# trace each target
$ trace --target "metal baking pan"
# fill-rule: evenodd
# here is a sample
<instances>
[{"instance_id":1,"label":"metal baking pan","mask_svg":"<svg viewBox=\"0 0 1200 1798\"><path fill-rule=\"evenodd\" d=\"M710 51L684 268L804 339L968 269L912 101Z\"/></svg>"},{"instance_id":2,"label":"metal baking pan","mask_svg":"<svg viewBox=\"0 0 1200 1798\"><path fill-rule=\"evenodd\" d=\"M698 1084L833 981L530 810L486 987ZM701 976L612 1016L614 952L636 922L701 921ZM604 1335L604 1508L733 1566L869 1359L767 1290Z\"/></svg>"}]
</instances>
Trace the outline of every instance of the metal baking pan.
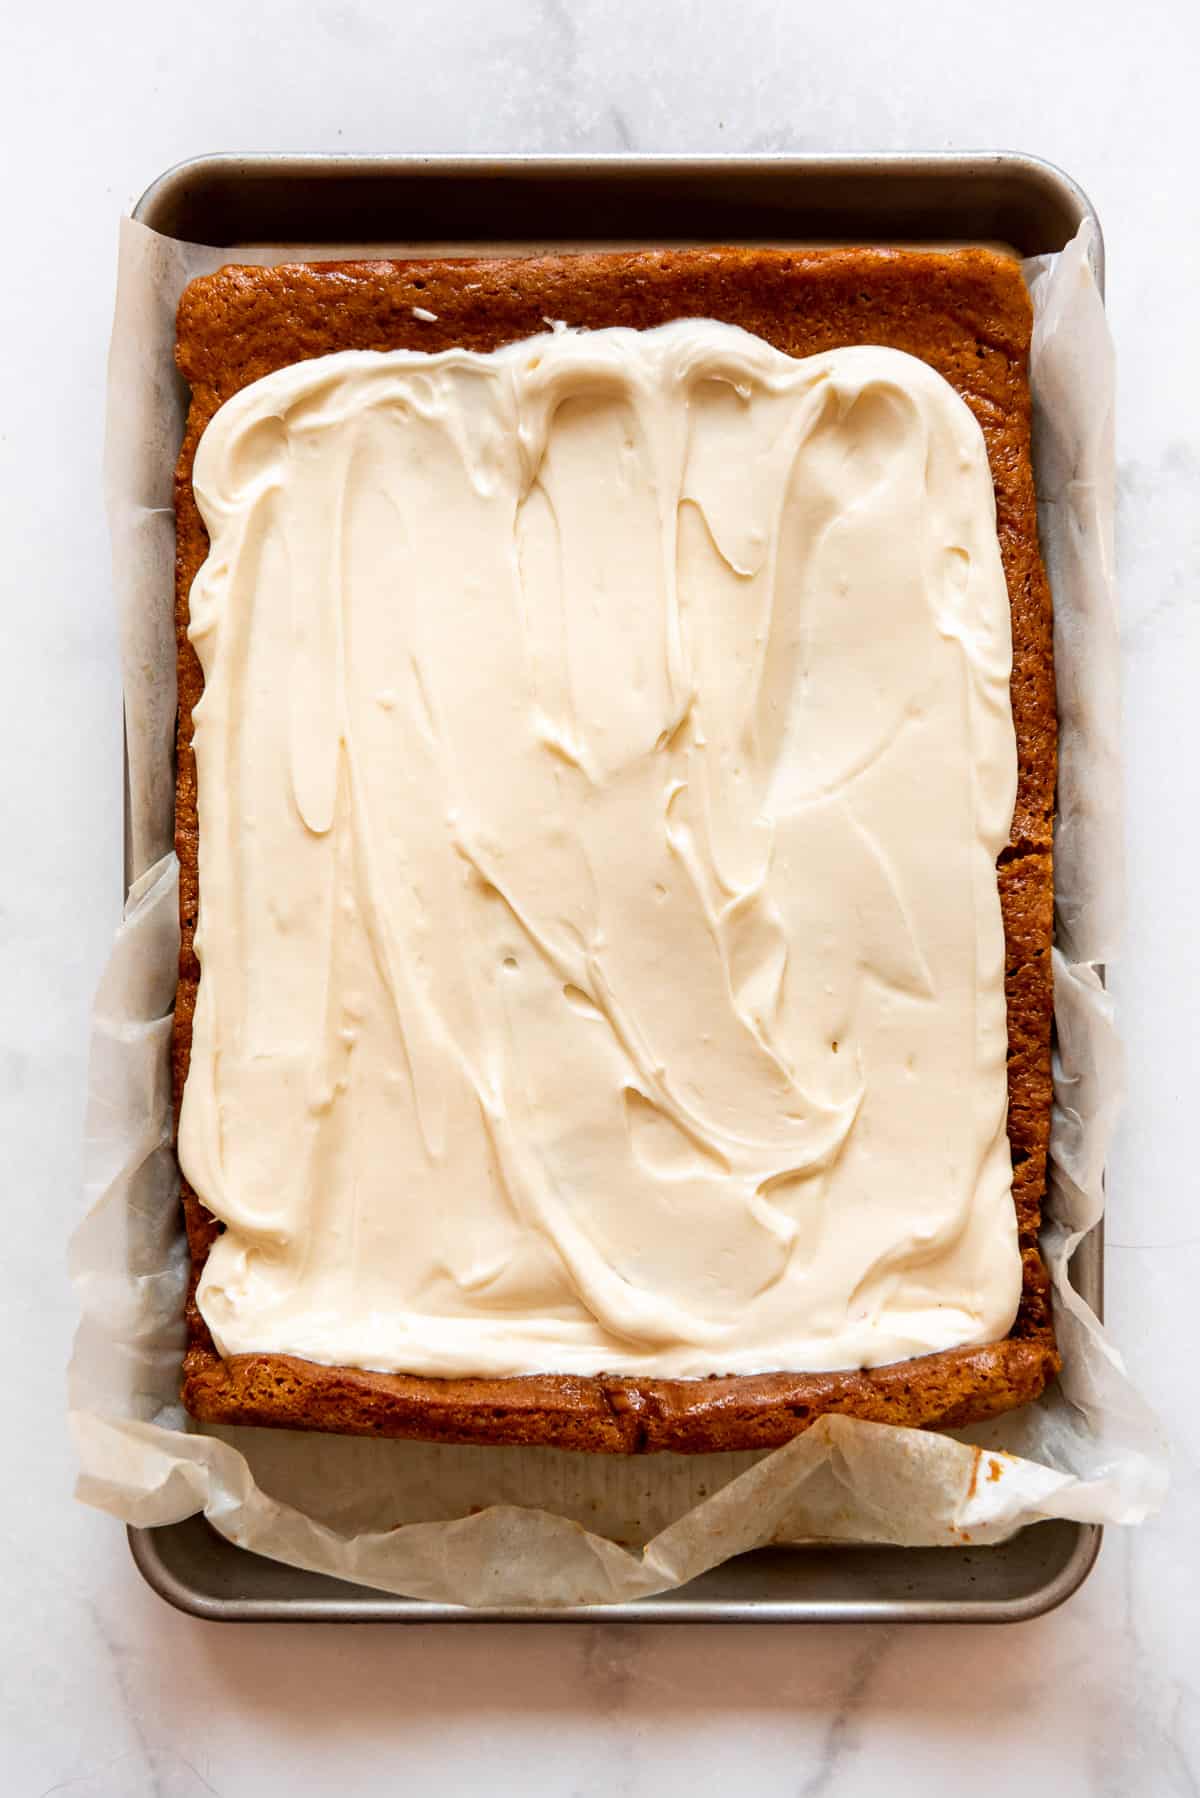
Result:
<instances>
[{"instance_id":1,"label":"metal baking pan","mask_svg":"<svg viewBox=\"0 0 1200 1798\"><path fill-rule=\"evenodd\" d=\"M267 242L287 246L376 242L427 252L449 244L482 252L622 243L988 243L1009 246L1023 256L1060 250L1094 211L1082 190L1062 172L1035 157L999 153L870 156L466 157L223 154L190 159L160 176L138 202L133 217L167 236L220 246ZM157 1529L128 1531L135 1563L152 1588L180 1609L208 1619L250 1621L974 1622L1027 1620L1055 1607L1077 1590L1095 1562L1101 1530L1056 1520L1027 1528L1005 1545L984 1549L780 1548L738 1557L673 1594L613 1607L467 1609L375 1592L267 1560L234 1546L197 1517ZM1102 1296L1102 1244L1098 1230L1080 1247L1075 1265L1076 1285L1098 1311ZM1103 285L1102 243L1097 222L1094 254L1096 279Z\"/></svg>"}]
</instances>

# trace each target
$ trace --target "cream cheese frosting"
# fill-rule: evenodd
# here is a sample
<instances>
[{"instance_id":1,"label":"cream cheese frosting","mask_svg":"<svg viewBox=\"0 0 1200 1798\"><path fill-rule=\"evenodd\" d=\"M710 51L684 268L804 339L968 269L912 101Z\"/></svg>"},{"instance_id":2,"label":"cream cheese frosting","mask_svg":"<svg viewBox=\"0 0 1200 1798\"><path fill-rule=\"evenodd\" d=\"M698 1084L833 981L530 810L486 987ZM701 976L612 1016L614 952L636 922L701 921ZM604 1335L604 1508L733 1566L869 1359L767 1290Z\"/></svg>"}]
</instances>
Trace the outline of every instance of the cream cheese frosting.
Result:
<instances>
[{"instance_id":1,"label":"cream cheese frosting","mask_svg":"<svg viewBox=\"0 0 1200 1798\"><path fill-rule=\"evenodd\" d=\"M616 1372L668 1376L865 1367L1004 1336L1016 1315L1021 1279L1007 1138L1004 944L994 862L1009 832L1016 782L1009 609L982 433L944 379L901 351L858 346L796 361L734 327L696 319L648 331L553 332L494 353L343 352L287 367L246 388L217 412L199 444L193 482L212 548L190 591L191 633L206 679L194 720L200 830L199 993L179 1132L182 1169L225 1228L207 1258L198 1303L221 1353L287 1352L321 1363L449 1376Z\"/></svg>"}]
</instances>

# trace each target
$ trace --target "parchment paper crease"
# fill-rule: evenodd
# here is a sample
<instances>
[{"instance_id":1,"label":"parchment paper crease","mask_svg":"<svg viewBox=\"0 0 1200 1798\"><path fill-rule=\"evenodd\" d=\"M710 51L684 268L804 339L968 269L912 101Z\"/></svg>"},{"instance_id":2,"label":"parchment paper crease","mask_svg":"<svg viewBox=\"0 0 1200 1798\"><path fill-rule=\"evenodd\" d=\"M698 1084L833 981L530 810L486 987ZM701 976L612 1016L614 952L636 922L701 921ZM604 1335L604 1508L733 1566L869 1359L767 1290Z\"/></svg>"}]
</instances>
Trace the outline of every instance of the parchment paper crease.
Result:
<instances>
[{"instance_id":1,"label":"parchment paper crease","mask_svg":"<svg viewBox=\"0 0 1200 1798\"><path fill-rule=\"evenodd\" d=\"M171 481L187 401L172 364L174 308L185 281L230 259L228 252L177 243L124 220L110 368L106 481L123 658L130 786L131 894L95 1007L86 1134L86 1211L70 1251L82 1310L69 1382L83 1500L133 1524L163 1525L202 1509L217 1531L265 1556L394 1592L469 1605L612 1603L668 1590L734 1554L773 1541L850 1540L912 1545L991 1544L1042 1518L1136 1523L1160 1502L1167 1474L1160 1432L1096 1319L1067 1282L1069 1255L1103 1210L1102 1173L1121 1086L1120 1042L1097 968L1115 954L1122 904L1116 612L1112 578L1113 356L1084 231L1062 254L1027 264L1036 313L1032 368L1042 537L1055 594L1061 749L1055 968L1058 1042L1046 1248L1054 1278L1064 1375L1039 1404L956 1438L832 1418L772 1454L620 1459L548 1451L466 1448L191 1426L177 1400L186 1264L170 1135L169 1033L178 946L171 753L175 709ZM240 262L281 260L270 247L235 252Z\"/></svg>"}]
</instances>

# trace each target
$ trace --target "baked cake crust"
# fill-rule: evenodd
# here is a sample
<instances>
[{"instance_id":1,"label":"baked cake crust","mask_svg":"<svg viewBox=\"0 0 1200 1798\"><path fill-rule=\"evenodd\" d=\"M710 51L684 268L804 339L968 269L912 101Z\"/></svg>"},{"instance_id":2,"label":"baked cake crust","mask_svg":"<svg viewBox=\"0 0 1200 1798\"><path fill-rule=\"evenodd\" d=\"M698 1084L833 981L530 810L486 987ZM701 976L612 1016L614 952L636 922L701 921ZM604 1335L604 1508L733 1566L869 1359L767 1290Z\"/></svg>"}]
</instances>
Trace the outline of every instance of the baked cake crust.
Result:
<instances>
[{"instance_id":1,"label":"baked cake crust","mask_svg":"<svg viewBox=\"0 0 1200 1798\"><path fill-rule=\"evenodd\" d=\"M728 248L510 258L229 267L189 285L179 306L176 359L193 395L176 476L178 707L176 843L180 866L181 953L172 1051L176 1122L187 1072L200 970L193 943L198 905L198 824L191 716L204 684L188 634L188 592L209 546L190 480L197 443L214 412L239 389L288 364L342 349L492 350L545 330L550 318L593 329L617 325L646 328L682 317L709 317L742 327L797 358L852 344L884 344L920 357L952 384L982 427L995 488L998 534L1011 605L1013 645L1011 695L1018 750L1018 788L1010 842L999 859L998 880L1005 934L1008 1029L1008 1130L1023 1268L1022 1300L1011 1333L1002 1341L860 1371L770 1374L691 1380L556 1376L450 1380L325 1367L282 1354L220 1357L195 1302L195 1287L219 1225L183 1179L182 1194L192 1268L181 1396L199 1420L462 1442L537 1445L620 1453L764 1448L783 1443L829 1412L917 1427L957 1427L1034 1399L1058 1368L1046 1271L1038 1247L1051 1104L1052 936L1056 719L1050 593L1038 546L1027 371L1032 314L1019 267L1001 254L973 249L933 253L863 249L800 251Z\"/></svg>"}]
</instances>

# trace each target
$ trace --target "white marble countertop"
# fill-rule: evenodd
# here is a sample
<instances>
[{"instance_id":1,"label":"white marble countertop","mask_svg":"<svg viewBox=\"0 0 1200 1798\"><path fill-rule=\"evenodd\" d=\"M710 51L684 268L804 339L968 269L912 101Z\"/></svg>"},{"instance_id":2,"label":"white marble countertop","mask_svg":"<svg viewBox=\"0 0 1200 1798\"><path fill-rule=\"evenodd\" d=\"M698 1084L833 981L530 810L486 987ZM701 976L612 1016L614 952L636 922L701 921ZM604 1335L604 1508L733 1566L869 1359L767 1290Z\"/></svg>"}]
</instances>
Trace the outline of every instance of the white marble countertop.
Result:
<instances>
[{"instance_id":1,"label":"white marble countertop","mask_svg":"<svg viewBox=\"0 0 1200 1798\"><path fill-rule=\"evenodd\" d=\"M391 1791L672 1794L744 1785L767 1794L955 1793L1186 1794L1200 1789L1200 1565L1187 1519L1200 1493L1190 1325L1200 1284L1188 1050L1200 1009L1194 820L1200 808L1200 581L1196 179L1200 14L1190 0L1139 9L1114 0L1012 0L977 17L934 0L857 0L821 9L783 0L412 1L211 0L203 7L68 1L6 11L0 45L8 149L1 178L12 259L0 292L5 368L0 454L6 645L0 660L4 873L0 902L0 1103L9 1197L1 1313L10 1468L2 1499L6 1602L0 1615L0 1787L6 1798L63 1791L75 1798L264 1798ZM118 214L163 167L207 149L517 150L836 150L1000 147L1034 150L1069 169L1092 194L1108 235L1110 305L1121 368L1119 549L1123 604L1130 896L1127 950L1114 978L1129 1050L1128 1103L1111 1174L1108 1316L1135 1372L1174 1429L1175 1490L1164 1515L1136 1534L1109 1533L1096 1574L1066 1608L1033 1624L1001 1629L219 1628L175 1615L139 1582L117 1525L73 1505L62 1382L74 1312L62 1247L79 1207L80 1134L88 1002L116 920L120 872L120 708L100 480L103 379Z\"/></svg>"}]
</instances>

